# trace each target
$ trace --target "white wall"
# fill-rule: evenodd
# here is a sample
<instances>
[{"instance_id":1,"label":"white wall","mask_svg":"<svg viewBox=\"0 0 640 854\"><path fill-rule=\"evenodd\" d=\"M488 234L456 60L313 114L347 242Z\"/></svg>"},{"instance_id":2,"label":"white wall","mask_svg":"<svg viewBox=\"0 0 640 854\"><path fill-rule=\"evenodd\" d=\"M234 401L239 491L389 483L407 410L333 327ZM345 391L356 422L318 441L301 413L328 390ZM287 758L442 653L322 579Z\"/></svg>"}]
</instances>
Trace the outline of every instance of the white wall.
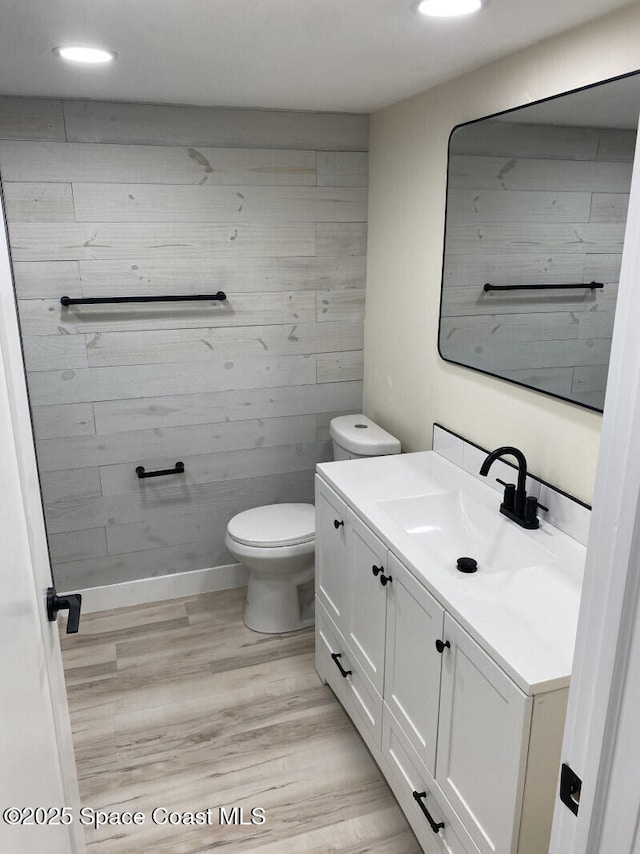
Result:
<instances>
[{"instance_id":1,"label":"white wall","mask_svg":"<svg viewBox=\"0 0 640 854\"><path fill-rule=\"evenodd\" d=\"M365 412L400 438L406 451L430 448L431 424L436 421L489 448L515 443L526 453L532 472L586 501L591 500L601 425L600 415L441 361L437 351L437 340L444 216L448 135L454 125L640 68L640 4L635 4L622 11L508 57L444 85L379 111L372 117L370 145L370 186L367 303L365 326Z\"/></svg>"}]
</instances>

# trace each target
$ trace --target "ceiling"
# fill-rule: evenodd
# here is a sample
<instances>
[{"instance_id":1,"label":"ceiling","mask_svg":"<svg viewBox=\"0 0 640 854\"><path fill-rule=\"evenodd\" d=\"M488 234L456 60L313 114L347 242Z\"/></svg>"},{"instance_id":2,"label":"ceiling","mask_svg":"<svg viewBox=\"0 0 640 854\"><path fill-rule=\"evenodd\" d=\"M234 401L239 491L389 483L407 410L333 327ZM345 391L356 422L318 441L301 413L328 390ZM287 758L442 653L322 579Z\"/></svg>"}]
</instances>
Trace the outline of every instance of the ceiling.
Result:
<instances>
[{"instance_id":1,"label":"ceiling","mask_svg":"<svg viewBox=\"0 0 640 854\"><path fill-rule=\"evenodd\" d=\"M487 8L477 15L456 19L429 19L415 13L413 0L113 0L0 0L0 94L244 107L369 112L426 89L521 48L631 4L626 0L491 0ZM52 54L52 49L72 42L107 47L119 53L119 59L108 67L72 67Z\"/></svg>"}]
</instances>

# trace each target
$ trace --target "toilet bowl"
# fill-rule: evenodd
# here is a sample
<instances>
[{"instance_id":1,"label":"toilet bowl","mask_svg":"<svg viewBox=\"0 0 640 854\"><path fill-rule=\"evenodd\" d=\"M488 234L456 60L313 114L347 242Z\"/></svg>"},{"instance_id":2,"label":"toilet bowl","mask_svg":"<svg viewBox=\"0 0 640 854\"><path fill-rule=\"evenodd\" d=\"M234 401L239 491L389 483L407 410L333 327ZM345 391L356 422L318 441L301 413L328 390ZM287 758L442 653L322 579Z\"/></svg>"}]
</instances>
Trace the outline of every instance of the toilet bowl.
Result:
<instances>
[{"instance_id":1,"label":"toilet bowl","mask_svg":"<svg viewBox=\"0 0 640 854\"><path fill-rule=\"evenodd\" d=\"M315 539L315 509L313 505L297 503L268 505L244 511L233 517L228 524L224 545L235 558L249 569L244 621L249 628L261 633L278 633L294 631L313 624L313 590Z\"/></svg>"},{"instance_id":2,"label":"toilet bowl","mask_svg":"<svg viewBox=\"0 0 640 854\"><path fill-rule=\"evenodd\" d=\"M229 520L224 544L232 556L249 569L244 621L251 630L264 633L285 633L311 626L314 622L315 511L313 504L285 503L263 506L243 511ZM332 418L330 429L334 459L341 460L400 453L400 442L362 414Z\"/></svg>"}]
</instances>

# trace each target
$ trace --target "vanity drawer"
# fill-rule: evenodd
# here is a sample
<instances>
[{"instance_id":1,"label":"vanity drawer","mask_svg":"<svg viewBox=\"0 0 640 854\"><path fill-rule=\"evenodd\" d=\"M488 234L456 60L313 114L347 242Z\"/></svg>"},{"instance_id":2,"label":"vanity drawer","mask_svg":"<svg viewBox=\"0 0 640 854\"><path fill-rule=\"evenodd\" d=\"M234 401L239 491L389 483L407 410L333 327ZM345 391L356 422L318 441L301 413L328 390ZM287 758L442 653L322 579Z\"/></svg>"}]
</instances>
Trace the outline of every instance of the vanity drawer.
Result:
<instances>
[{"instance_id":1,"label":"vanity drawer","mask_svg":"<svg viewBox=\"0 0 640 854\"><path fill-rule=\"evenodd\" d=\"M459 818L446 800L432 777L426 770L400 726L386 705L383 712L382 761L387 779L425 854L479 854L478 850L464 828ZM436 824L444 823L444 827L434 832L414 793L424 795L419 800Z\"/></svg>"},{"instance_id":2,"label":"vanity drawer","mask_svg":"<svg viewBox=\"0 0 640 854\"><path fill-rule=\"evenodd\" d=\"M353 721L362 736L374 752L379 751L381 743L382 723L382 699L373 686L320 602L316 601L316 668L321 678L327 682Z\"/></svg>"}]
</instances>

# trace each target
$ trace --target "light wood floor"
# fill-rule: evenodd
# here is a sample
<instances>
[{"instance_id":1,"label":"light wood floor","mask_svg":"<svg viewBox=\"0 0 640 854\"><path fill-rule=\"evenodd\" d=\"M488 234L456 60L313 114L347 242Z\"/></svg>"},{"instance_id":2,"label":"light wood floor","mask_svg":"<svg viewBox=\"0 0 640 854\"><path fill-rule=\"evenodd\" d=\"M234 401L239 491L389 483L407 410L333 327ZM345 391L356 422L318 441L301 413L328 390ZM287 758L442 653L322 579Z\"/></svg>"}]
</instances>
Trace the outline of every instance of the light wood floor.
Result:
<instances>
[{"instance_id":1,"label":"light wood floor","mask_svg":"<svg viewBox=\"0 0 640 854\"><path fill-rule=\"evenodd\" d=\"M416 854L421 850L370 754L327 685L322 684L314 669L312 629L281 636L254 634L241 623L245 589L232 590L82 616L79 635L61 636L82 804L97 810L137 810L146 814L143 826L86 829L89 851L110 854L192 854L220 849L232 852L274 854L313 852ZM211 826L160 826L152 824L151 811L158 806L178 813L212 809ZM263 808L266 818L264 825L220 825L218 808L243 807L244 822L251 822L251 808Z\"/></svg>"}]
</instances>

